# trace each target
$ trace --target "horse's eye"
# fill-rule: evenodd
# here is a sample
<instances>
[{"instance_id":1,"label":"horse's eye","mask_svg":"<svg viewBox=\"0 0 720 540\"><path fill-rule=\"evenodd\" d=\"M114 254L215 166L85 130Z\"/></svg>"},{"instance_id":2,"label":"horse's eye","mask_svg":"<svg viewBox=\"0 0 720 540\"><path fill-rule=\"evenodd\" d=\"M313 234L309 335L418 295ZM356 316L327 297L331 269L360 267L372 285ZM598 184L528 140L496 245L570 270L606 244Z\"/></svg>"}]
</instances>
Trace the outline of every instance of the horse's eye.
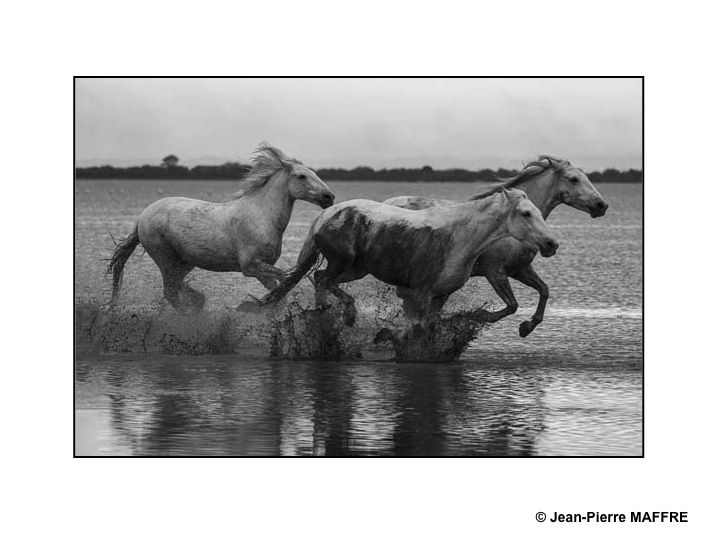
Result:
<instances>
[{"instance_id":1,"label":"horse's eye","mask_svg":"<svg viewBox=\"0 0 720 540\"><path fill-rule=\"evenodd\" d=\"M572 183L576 183L579 182L579 179L575 177L571 177L573 178L570 178L570 180Z\"/></svg>"},{"instance_id":2,"label":"horse's eye","mask_svg":"<svg viewBox=\"0 0 720 540\"><path fill-rule=\"evenodd\" d=\"M302 174L297 177L301 180L305 180L306 179L306 175Z\"/></svg>"},{"instance_id":3,"label":"horse's eye","mask_svg":"<svg viewBox=\"0 0 720 540\"><path fill-rule=\"evenodd\" d=\"M522 216L526 217L530 217L531 215L532 214L528 211L523 211L522 214Z\"/></svg>"}]
</instances>

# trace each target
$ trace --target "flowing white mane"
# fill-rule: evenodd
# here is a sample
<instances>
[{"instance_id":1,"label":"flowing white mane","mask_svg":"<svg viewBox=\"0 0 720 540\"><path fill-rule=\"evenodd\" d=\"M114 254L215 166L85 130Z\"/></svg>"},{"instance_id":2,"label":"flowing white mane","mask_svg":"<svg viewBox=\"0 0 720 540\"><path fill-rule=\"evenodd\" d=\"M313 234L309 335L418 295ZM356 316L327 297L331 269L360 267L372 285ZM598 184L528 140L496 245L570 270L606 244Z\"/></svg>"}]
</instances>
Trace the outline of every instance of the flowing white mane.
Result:
<instances>
[{"instance_id":1,"label":"flowing white mane","mask_svg":"<svg viewBox=\"0 0 720 540\"><path fill-rule=\"evenodd\" d=\"M292 168L294 164L302 164L302 162L294 158L290 158L284 154L281 150L264 142L259 145L252 160L252 168L240 182L240 189L236 192L228 196L226 200L234 200L247 195L259 189L266 184L269 179L278 172L283 171L289 172Z\"/></svg>"},{"instance_id":2,"label":"flowing white mane","mask_svg":"<svg viewBox=\"0 0 720 540\"><path fill-rule=\"evenodd\" d=\"M512 177L499 179L504 182L498 185L486 192L472 197L472 200L488 197L498 192L503 188L512 188L545 172L549 169L560 171L572 166L569 161L559 158L547 155L540 155L537 159L526 164L520 172Z\"/></svg>"}]
</instances>

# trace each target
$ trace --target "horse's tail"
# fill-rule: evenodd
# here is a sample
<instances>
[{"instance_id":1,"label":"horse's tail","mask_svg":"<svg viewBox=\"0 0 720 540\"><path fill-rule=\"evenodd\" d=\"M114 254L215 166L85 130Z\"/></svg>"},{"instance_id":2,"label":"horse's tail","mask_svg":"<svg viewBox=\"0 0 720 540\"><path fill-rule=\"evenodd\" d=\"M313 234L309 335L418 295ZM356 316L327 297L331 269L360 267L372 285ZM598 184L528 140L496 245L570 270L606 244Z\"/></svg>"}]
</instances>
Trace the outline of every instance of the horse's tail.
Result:
<instances>
[{"instance_id":1,"label":"horse's tail","mask_svg":"<svg viewBox=\"0 0 720 540\"><path fill-rule=\"evenodd\" d=\"M124 266L131 255L139 243L137 222L134 227L133 232L124 239L116 243L116 247L110 259L106 270L106 274L112 274L112 294L110 304L112 307L114 305L122 284Z\"/></svg>"},{"instance_id":2,"label":"horse's tail","mask_svg":"<svg viewBox=\"0 0 720 540\"><path fill-rule=\"evenodd\" d=\"M262 306L277 303L308 274L319 267L322 262L320 255L320 251L315 242L313 229L312 227L299 254L296 266L289 271L285 281L262 298L258 300L258 304Z\"/></svg>"}]
</instances>

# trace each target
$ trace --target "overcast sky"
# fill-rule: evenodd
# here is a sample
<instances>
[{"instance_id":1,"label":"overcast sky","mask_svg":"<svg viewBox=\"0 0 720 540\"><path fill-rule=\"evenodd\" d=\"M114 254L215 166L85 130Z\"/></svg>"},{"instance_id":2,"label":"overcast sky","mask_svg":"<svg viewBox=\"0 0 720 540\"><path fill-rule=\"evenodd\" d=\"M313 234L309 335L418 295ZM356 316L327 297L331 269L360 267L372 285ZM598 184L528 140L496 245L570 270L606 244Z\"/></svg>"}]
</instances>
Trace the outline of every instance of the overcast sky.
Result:
<instances>
[{"instance_id":1,"label":"overcast sky","mask_svg":"<svg viewBox=\"0 0 720 540\"><path fill-rule=\"evenodd\" d=\"M78 166L108 163L117 165L156 164L167 154L176 154L185 165L231 161L247 162L250 154L260 141L267 141L311 166L417 167L421 166L478 168L517 167L541 153L555 154L589 170L608 168L640 168L642 157L642 88L640 79L77 79L76 84L76 157Z\"/></svg>"}]
</instances>

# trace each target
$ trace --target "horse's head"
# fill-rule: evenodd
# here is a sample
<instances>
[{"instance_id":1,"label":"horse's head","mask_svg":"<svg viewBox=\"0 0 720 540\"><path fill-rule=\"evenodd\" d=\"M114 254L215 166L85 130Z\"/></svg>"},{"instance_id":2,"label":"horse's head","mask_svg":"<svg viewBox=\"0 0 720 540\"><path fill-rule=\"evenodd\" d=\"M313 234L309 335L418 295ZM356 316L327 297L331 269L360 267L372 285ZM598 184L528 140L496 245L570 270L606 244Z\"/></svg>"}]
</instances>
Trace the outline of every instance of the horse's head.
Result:
<instances>
[{"instance_id":1,"label":"horse's head","mask_svg":"<svg viewBox=\"0 0 720 540\"><path fill-rule=\"evenodd\" d=\"M554 170L557 181L557 188L558 196L561 202L580 210L588 213L594 218L603 216L607 212L608 205L584 172L580 169L571 165L567 162L561 162L555 161L551 158L545 157L550 163Z\"/></svg>"},{"instance_id":2,"label":"horse's head","mask_svg":"<svg viewBox=\"0 0 720 540\"><path fill-rule=\"evenodd\" d=\"M288 190L293 198L307 201L318 205L322 208L326 208L332 205L334 202L335 195L329 188L317 175L313 170L300 163L293 163L291 168L288 171Z\"/></svg>"},{"instance_id":3,"label":"horse's head","mask_svg":"<svg viewBox=\"0 0 720 540\"><path fill-rule=\"evenodd\" d=\"M507 221L508 230L511 235L522 243L539 250L543 257L549 257L555 254L559 245L549 230L538 208L533 204L522 190L501 188L511 206Z\"/></svg>"}]
</instances>

